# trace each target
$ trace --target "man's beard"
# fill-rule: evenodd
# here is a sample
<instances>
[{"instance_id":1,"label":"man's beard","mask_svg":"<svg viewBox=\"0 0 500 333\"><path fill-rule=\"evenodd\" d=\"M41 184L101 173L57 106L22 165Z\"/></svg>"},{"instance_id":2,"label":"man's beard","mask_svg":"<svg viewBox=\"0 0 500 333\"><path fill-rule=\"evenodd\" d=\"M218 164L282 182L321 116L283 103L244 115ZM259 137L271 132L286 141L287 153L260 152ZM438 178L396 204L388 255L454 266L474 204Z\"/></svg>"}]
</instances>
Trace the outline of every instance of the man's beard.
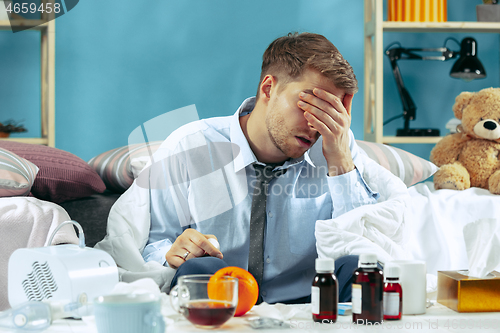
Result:
<instances>
[{"instance_id":1,"label":"man's beard","mask_svg":"<svg viewBox=\"0 0 500 333\"><path fill-rule=\"evenodd\" d=\"M286 140L291 138L295 138L295 135L290 131L285 131L285 119L281 114L277 114L273 112L270 116L266 117L266 125L270 139L274 146L279 150L286 156L293 159L301 157L305 152L305 150L299 148L298 146L292 145ZM316 134L315 138L318 136Z\"/></svg>"}]
</instances>

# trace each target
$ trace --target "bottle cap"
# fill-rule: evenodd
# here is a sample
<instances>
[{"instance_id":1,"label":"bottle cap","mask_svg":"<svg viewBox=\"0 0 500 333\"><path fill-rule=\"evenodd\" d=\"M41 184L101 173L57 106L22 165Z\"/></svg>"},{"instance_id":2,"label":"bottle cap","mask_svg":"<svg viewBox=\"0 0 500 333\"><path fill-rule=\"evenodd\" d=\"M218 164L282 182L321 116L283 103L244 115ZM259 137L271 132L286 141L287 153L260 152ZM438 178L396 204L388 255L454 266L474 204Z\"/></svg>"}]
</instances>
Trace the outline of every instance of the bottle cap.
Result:
<instances>
[{"instance_id":1,"label":"bottle cap","mask_svg":"<svg viewBox=\"0 0 500 333\"><path fill-rule=\"evenodd\" d=\"M399 279L400 275L400 270L399 266L386 266L384 269L384 275L385 279L390 278L395 278Z\"/></svg>"},{"instance_id":2,"label":"bottle cap","mask_svg":"<svg viewBox=\"0 0 500 333\"><path fill-rule=\"evenodd\" d=\"M359 267L376 267L377 265L377 258L376 254L368 253L364 253L359 256L359 261L358 263Z\"/></svg>"},{"instance_id":3,"label":"bottle cap","mask_svg":"<svg viewBox=\"0 0 500 333\"><path fill-rule=\"evenodd\" d=\"M329 258L317 258L315 261L315 267L316 271L321 272L334 272L335 266L335 262L333 259Z\"/></svg>"}]
</instances>

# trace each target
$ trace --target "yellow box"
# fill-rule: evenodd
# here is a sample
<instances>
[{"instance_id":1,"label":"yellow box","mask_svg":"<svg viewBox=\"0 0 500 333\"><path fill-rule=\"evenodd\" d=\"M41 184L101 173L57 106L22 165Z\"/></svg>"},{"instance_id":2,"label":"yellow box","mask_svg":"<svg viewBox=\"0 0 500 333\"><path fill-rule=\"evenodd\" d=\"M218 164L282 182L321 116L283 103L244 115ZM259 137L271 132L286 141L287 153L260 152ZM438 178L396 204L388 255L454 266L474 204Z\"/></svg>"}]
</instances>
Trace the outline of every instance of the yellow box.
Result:
<instances>
[{"instance_id":1,"label":"yellow box","mask_svg":"<svg viewBox=\"0 0 500 333\"><path fill-rule=\"evenodd\" d=\"M424 22L447 22L447 0L387 0L387 21Z\"/></svg>"},{"instance_id":2,"label":"yellow box","mask_svg":"<svg viewBox=\"0 0 500 333\"><path fill-rule=\"evenodd\" d=\"M438 302L458 312L493 312L500 311L500 273L496 271L491 272L487 277L479 279L462 274L467 271L438 271L438 279L437 302Z\"/></svg>"}]
</instances>

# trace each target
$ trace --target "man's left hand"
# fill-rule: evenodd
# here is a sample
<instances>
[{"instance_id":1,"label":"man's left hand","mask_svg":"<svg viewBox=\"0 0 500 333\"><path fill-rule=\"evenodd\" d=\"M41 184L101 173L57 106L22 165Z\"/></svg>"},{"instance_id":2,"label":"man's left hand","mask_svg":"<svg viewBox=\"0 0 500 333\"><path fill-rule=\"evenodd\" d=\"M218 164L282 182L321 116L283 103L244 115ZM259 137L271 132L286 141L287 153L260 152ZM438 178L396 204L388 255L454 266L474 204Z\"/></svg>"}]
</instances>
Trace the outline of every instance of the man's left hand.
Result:
<instances>
[{"instance_id":1,"label":"man's left hand","mask_svg":"<svg viewBox=\"0 0 500 333\"><path fill-rule=\"evenodd\" d=\"M342 100L338 97L324 90L314 87L313 92L314 95L303 92L299 94L300 100L297 105L304 111L304 116L307 120L310 127L318 131L323 136L323 154L327 162L329 170L329 176L334 176L346 173L352 171L355 167L350 150L349 143L349 130L351 122L351 109L353 94L345 94Z\"/></svg>"}]
</instances>

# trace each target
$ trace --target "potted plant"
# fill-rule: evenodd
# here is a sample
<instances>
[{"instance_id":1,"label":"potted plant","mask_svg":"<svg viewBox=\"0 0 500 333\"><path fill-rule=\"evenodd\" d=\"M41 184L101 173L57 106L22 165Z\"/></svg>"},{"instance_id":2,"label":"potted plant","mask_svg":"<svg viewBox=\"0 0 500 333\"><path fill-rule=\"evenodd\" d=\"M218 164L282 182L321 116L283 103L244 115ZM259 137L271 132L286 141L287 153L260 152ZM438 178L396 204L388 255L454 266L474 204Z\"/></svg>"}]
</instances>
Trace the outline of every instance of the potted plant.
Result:
<instances>
[{"instance_id":1,"label":"potted plant","mask_svg":"<svg viewBox=\"0 0 500 333\"><path fill-rule=\"evenodd\" d=\"M7 138L9 137L11 133L18 132L26 132L27 130L23 125L18 123L11 120L9 120L4 123L0 123L0 138Z\"/></svg>"}]
</instances>

